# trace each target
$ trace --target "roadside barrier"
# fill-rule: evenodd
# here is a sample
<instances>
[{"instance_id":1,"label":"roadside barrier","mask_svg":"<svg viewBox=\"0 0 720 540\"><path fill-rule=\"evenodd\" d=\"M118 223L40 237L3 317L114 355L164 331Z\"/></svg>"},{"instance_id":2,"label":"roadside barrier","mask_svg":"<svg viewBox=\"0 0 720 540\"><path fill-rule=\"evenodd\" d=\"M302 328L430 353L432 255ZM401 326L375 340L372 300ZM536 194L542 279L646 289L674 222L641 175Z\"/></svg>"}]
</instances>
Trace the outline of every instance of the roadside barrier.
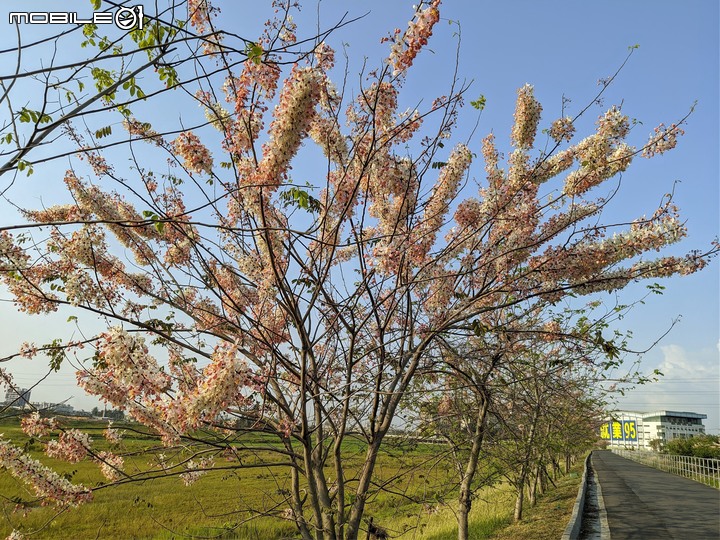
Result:
<instances>
[{"instance_id":1,"label":"roadside barrier","mask_svg":"<svg viewBox=\"0 0 720 540\"><path fill-rule=\"evenodd\" d=\"M666 472L686 477L713 487L720 489L720 460L716 459L664 454L649 451L612 448L611 451L621 456Z\"/></svg>"},{"instance_id":2,"label":"roadside barrier","mask_svg":"<svg viewBox=\"0 0 720 540\"><path fill-rule=\"evenodd\" d=\"M588 485L588 470L590 467L591 454L588 454L585 460L585 464L581 482L573 509L571 517L560 540L578 540L582 525L583 514Z\"/></svg>"}]
</instances>

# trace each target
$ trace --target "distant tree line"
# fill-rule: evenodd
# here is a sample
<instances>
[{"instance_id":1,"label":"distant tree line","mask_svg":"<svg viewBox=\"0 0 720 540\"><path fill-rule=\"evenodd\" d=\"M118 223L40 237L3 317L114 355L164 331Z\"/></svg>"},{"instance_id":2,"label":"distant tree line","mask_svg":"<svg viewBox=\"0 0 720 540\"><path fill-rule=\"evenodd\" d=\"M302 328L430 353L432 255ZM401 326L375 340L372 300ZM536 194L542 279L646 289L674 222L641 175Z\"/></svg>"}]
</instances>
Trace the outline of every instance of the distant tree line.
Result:
<instances>
[{"instance_id":1,"label":"distant tree line","mask_svg":"<svg viewBox=\"0 0 720 540\"><path fill-rule=\"evenodd\" d=\"M101 417L110 419L115 420L124 420L125 416L124 412L121 410L109 409L111 410L101 410L97 408L99 407L94 407L91 411L92 417Z\"/></svg>"},{"instance_id":2,"label":"distant tree line","mask_svg":"<svg viewBox=\"0 0 720 540\"><path fill-rule=\"evenodd\" d=\"M669 454L707 458L720 459L720 437L716 435L702 435L686 439L682 438L676 438L668 442L662 450L663 453Z\"/></svg>"}]
</instances>

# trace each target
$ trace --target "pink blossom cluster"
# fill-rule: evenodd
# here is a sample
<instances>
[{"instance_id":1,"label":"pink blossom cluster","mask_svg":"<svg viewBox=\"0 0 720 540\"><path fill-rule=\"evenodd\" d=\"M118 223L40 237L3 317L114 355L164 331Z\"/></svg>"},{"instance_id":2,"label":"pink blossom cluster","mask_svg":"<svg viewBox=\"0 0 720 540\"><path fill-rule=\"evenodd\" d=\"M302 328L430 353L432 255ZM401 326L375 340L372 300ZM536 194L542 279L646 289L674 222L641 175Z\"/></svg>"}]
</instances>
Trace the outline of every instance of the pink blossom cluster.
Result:
<instances>
[{"instance_id":1,"label":"pink blossom cluster","mask_svg":"<svg viewBox=\"0 0 720 540\"><path fill-rule=\"evenodd\" d=\"M168 423L164 405L160 397L171 385L171 378L160 369L154 358L149 355L142 337L130 335L120 327L113 327L108 332L101 335L97 346L99 363L91 371L77 371L78 384L91 394L99 396L116 406L128 410L129 414L138 420L158 429L167 440L177 436L176 431Z\"/></svg>"},{"instance_id":2,"label":"pink blossom cluster","mask_svg":"<svg viewBox=\"0 0 720 540\"><path fill-rule=\"evenodd\" d=\"M235 402L240 395L240 391L247 386L250 380L250 374L245 362L239 354L237 345L224 343L215 347L211 362L203 371L203 375L199 378L196 389L188 398L186 413L191 424L198 425L201 420L212 420L229 405Z\"/></svg>"},{"instance_id":3,"label":"pink blossom cluster","mask_svg":"<svg viewBox=\"0 0 720 540\"><path fill-rule=\"evenodd\" d=\"M146 240L159 238L159 233L152 224L140 227L126 227L114 222L120 222L139 223L145 221L135 209L135 208L116 193L105 193L96 186L83 183L75 175L72 171L66 171L65 182L77 204L79 211L86 216L95 216L100 220L105 220L109 222L106 227L111 230L119 242L133 253L137 262L143 265L157 259L156 254ZM127 273L114 272L114 279L120 278ZM120 261L113 258L113 266L119 267Z\"/></svg>"},{"instance_id":4,"label":"pink blossom cluster","mask_svg":"<svg viewBox=\"0 0 720 540\"><path fill-rule=\"evenodd\" d=\"M632 266L633 278L653 278L670 277L676 274L683 275L690 275L706 267L708 263L706 259L696 253L691 253L683 257L662 257L653 261L643 261Z\"/></svg>"},{"instance_id":5,"label":"pink blossom cluster","mask_svg":"<svg viewBox=\"0 0 720 540\"><path fill-rule=\"evenodd\" d=\"M323 41L315 47L314 54L319 68L324 71L330 70L334 66L335 58L335 50Z\"/></svg>"},{"instance_id":6,"label":"pink blossom cluster","mask_svg":"<svg viewBox=\"0 0 720 540\"><path fill-rule=\"evenodd\" d=\"M313 140L323 151L325 155L335 163L344 164L348 162L348 145L345 136L341 133L338 122L335 118L330 118L322 117L318 115L314 120L309 131L309 135ZM331 171L336 177L347 178L347 175Z\"/></svg>"},{"instance_id":7,"label":"pink blossom cluster","mask_svg":"<svg viewBox=\"0 0 720 540\"><path fill-rule=\"evenodd\" d=\"M393 69L393 75L403 75L412 64L419 51L427 44L429 38L432 34L434 25L439 21L440 15L439 10L440 0L432 0L427 8L416 11L414 18L409 22L407 30L402 34L398 28L395 33L388 62Z\"/></svg>"},{"instance_id":8,"label":"pink blossom cluster","mask_svg":"<svg viewBox=\"0 0 720 540\"><path fill-rule=\"evenodd\" d=\"M581 167L567 175L565 181L564 194L574 196L582 194L603 181L628 168L636 152L634 147L622 143L613 148L607 140L595 134L581 142L576 150L578 159L581 163Z\"/></svg>"},{"instance_id":9,"label":"pink blossom cluster","mask_svg":"<svg viewBox=\"0 0 720 540\"><path fill-rule=\"evenodd\" d=\"M40 210L24 210L23 215L34 222L41 223L45 223L69 221L81 217L78 207L75 205L56 205Z\"/></svg>"},{"instance_id":10,"label":"pink blossom cluster","mask_svg":"<svg viewBox=\"0 0 720 540\"><path fill-rule=\"evenodd\" d=\"M34 358L38 353L38 347L33 343L27 342L23 342L19 350L19 353L23 358L30 359Z\"/></svg>"},{"instance_id":11,"label":"pink blossom cluster","mask_svg":"<svg viewBox=\"0 0 720 540\"><path fill-rule=\"evenodd\" d=\"M123 120L122 124L125 130L131 135L146 140L155 144L155 145L162 146L164 142L161 135L153 129L149 123L144 123L134 118L127 118Z\"/></svg>"},{"instance_id":12,"label":"pink blossom cluster","mask_svg":"<svg viewBox=\"0 0 720 540\"><path fill-rule=\"evenodd\" d=\"M476 198L469 198L464 200L459 204L454 216L454 220L462 229L477 227L483 218L483 206Z\"/></svg>"},{"instance_id":13,"label":"pink blossom cluster","mask_svg":"<svg viewBox=\"0 0 720 540\"><path fill-rule=\"evenodd\" d=\"M76 429L72 429L67 431L63 431L57 440L52 440L47 443L46 450L46 454L50 457L67 461L71 463L76 463L83 459L88 453L91 443L89 435Z\"/></svg>"},{"instance_id":14,"label":"pink blossom cluster","mask_svg":"<svg viewBox=\"0 0 720 540\"><path fill-rule=\"evenodd\" d=\"M39 412L36 411L21 419L21 428L23 432L32 437L42 437L46 435L57 428L57 421L53 418L45 418L41 417Z\"/></svg>"},{"instance_id":15,"label":"pink blossom cluster","mask_svg":"<svg viewBox=\"0 0 720 540\"><path fill-rule=\"evenodd\" d=\"M207 473L209 469L213 467L214 461L212 457L205 457L195 462L194 460L190 460L185 464L186 472L179 475L184 484L188 486L196 482L201 477Z\"/></svg>"},{"instance_id":16,"label":"pink blossom cluster","mask_svg":"<svg viewBox=\"0 0 720 540\"><path fill-rule=\"evenodd\" d=\"M429 321L430 327L435 321L435 319L441 319L446 312L449 306L455 290L456 273L449 273L437 265L428 272L429 285L423 302L423 306L431 316Z\"/></svg>"},{"instance_id":17,"label":"pink blossom cluster","mask_svg":"<svg viewBox=\"0 0 720 540\"><path fill-rule=\"evenodd\" d=\"M6 538L6 540L25 540L26 538L22 533L22 532L15 529L13 529L13 530Z\"/></svg>"},{"instance_id":18,"label":"pink blossom cluster","mask_svg":"<svg viewBox=\"0 0 720 540\"><path fill-rule=\"evenodd\" d=\"M612 106L605 114L599 118L597 123L598 127L598 135L607 140L617 140L626 137L629 132L629 118L621 112L617 106Z\"/></svg>"},{"instance_id":19,"label":"pink blossom cluster","mask_svg":"<svg viewBox=\"0 0 720 540\"><path fill-rule=\"evenodd\" d=\"M482 140L482 152L485 164L485 169L490 189L497 189L504 183L504 172L499 166L500 154L496 147L494 134L490 133Z\"/></svg>"},{"instance_id":20,"label":"pink blossom cluster","mask_svg":"<svg viewBox=\"0 0 720 540\"><path fill-rule=\"evenodd\" d=\"M186 131L181 133L172 143L174 150L184 161L183 166L190 171L199 173L203 172L212 176L213 161L209 150L203 145L198 137L190 131Z\"/></svg>"},{"instance_id":21,"label":"pink blossom cluster","mask_svg":"<svg viewBox=\"0 0 720 540\"><path fill-rule=\"evenodd\" d=\"M548 218L543 224L538 235L542 242L546 242L552 239L572 225L598 212L601 208L599 205L591 203L572 203L568 211L555 214Z\"/></svg>"},{"instance_id":22,"label":"pink blossom cluster","mask_svg":"<svg viewBox=\"0 0 720 540\"><path fill-rule=\"evenodd\" d=\"M262 62L258 63L248 59L244 64L243 70L236 84L242 84L246 89L250 88L259 93L260 97L269 100L275 96L281 71L277 66L270 62ZM237 101L235 112L239 112ZM262 111L267 110L263 106Z\"/></svg>"},{"instance_id":23,"label":"pink blossom cluster","mask_svg":"<svg viewBox=\"0 0 720 540\"><path fill-rule=\"evenodd\" d=\"M96 152L86 152L86 156L88 161L92 168L94 173L98 176L102 176L112 172L112 168L107 162L103 156Z\"/></svg>"},{"instance_id":24,"label":"pink blossom cluster","mask_svg":"<svg viewBox=\"0 0 720 540\"><path fill-rule=\"evenodd\" d=\"M102 473L109 481L116 481L123 477L121 472L124 465L124 457L106 451L102 451L97 456L97 461L100 467Z\"/></svg>"},{"instance_id":25,"label":"pink blossom cluster","mask_svg":"<svg viewBox=\"0 0 720 540\"><path fill-rule=\"evenodd\" d=\"M677 137L685 134L684 130L680 128L677 124L673 124L668 128L662 123L654 129L654 133L650 137L642 152L642 157L649 158L658 154L662 154L676 147L677 141Z\"/></svg>"},{"instance_id":26,"label":"pink blossom cluster","mask_svg":"<svg viewBox=\"0 0 720 540\"><path fill-rule=\"evenodd\" d=\"M47 498L63 506L76 506L92 499L92 494L89 489L81 485L74 485L62 476L41 464L40 462L29 457L23 450L0 438L0 466L4 467L15 477L24 481L32 486L38 496Z\"/></svg>"},{"instance_id":27,"label":"pink blossom cluster","mask_svg":"<svg viewBox=\"0 0 720 540\"><path fill-rule=\"evenodd\" d=\"M540 184L558 175L571 167L575 161L575 148L569 148L542 159L536 163L532 170L532 183Z\"/></svg>"},{"instance_id":28,"label":"pink blossom cluster","mask_svg":"<svg viewBox=\"0 0 720 540\"><path fill-rule=\"evenodd\" d=\"M208 0L188 0L187 6L189 22L191 26L195 28L199 34L205 34L205 33L210 22L210 15L213 9Z\"/></svg>"},{"instance_id":29,"label":"pink blossom cluster","mask_svg":"<svg viewBox=\"0 0 720 540\"><path fill-rule=\"evenodd\" d=\"M278 36L281 41L284 45L289 45L294 44L297 40L296 33L297 26L293 19L292 15L287 14L285 18L279 31Z\"/></svg>"},{"instance_id":30,"label":"pink blossom cluster","mask_svg":"<svg viewBox=\"0 0 720 540\"><path fill-rule=\"evenodd\" d=\"M558 143L571 140L575 132L575 127L571 118L569 117L564 117L556 120L552 123L549 132L550 137Z\"/></svg>"},{"instance_id":31,"label":"pink blossom cluster","mask_svg":"<svg viewBox=\"0 0 720 540\"><path fill-rule=\"evenodd\" d=\"M79 384L92 393L103 397L112 403L120 405L141 396L159 394L170 387L171 381L168 375L161 370L156 361L149 353L143 337L130 334L117 325L100 336L97 346L98 366L89 372L79 371L77 375Z\"/></svg>"},{"instance_id":32,"label":"pink blossom cluster","mask_svg":"<svg viewBox=\"0 0 720 540\"><path fill-rule=\"evenodd\" d=\"M57 308L58 295L52 291L42 291L41 284L51 275L50 270L46 265L33 263L29 254L15 243L13 236L6 231L0 231L0 279L14 297L16 306L22 311L33 314L55 312ZM16 275L22 275L22 279L16 279Z\"/></svg>"},{"instance_id":33,"label":"pink blossom cluster","mask_svg":"<svg viewBox=\"0 0 720 540\"><path fill-rule=\"evenodd\" d=\"M542 107L538 101L534 98L534 89L532 85L526 84L518 90L518 98L516 102L516 107L514 115L514 123L511 132L511 141L517 148L530 149L533 145L541 115Z\"/></svg>"},{"instance_id":34,"label":"pink blossom cluster","mask_svg":"<svg viewBox=\"0 0 720 540\"><path fill-rule=\"evenodd\" d=\"M526 150L517 147L510 155L508 159L508 163L509 167L507 177L508 186L512 192L524 189L530 180L529 174L529 156Z\"/></svg>"},{"instance_id":35,"label":"pink blossom cluster","mask_svg":"<svg viewBox=\"0 0 720 540\"><path fill-rule=\"evenodd\" d=\"M262 186L276 186L280 184L283 176L289 167L290 161L298 150L303 137L307 135L314 116L314 108L320 96L320 92L318 72L311 68L295 68L283 86L278 104L273 113L274 119L269 128L269 141L263 145L263 157L259 165L257 174L253 181Z\"/></svg>"},{"instance_id":36,"label":"pink blossom cluster","mask_svg":"<svg viewBox=\"0 0 720 540\"><path fill-rule=\"evenodd\" d=\"M558 338L562 331L560 324L556 321L553 320L548 322L543 325L542 332L543 332L542 337L543 341L549 342L554 340Z\"/></svg>"},{"instance_id":37,"label":"pink blossom cluster","mask_svg":"<svg viewBox=\"0 0 720 540\"><path fill-rule=\"evenodd\" d=\"M296 426L294 420L286 416L280 420L278 427L278 431L283 434L284 438L290 438Z\"/></svg>"},{"instance_id":38,"label":"pink blossom cluster","mask_svg":"<svg viewBox=\"0 0 720 540\"><path fill-rule=\"evenodd\" d=\"M112 427L112 422L109 422L107 428L103 432L104 437L110 444L115 445L119 444L122 440L122 432Z\"/></svg>"},{"instance_id":39,"label":"pink blossom cluster","mask_svg":"<svg viewBox=\"0 0 720 540\"><path fill-rule=\"evenodd\" d=\"M413 262L418 265L424 262L448 211L450 203L456 195L461 181L472 161L472 154L468 147L461 144L454 149L441 171L437 181L428 200L421 220L414 230L415 245L412 246L410 255Z\"/></svg>"}]
</instances>

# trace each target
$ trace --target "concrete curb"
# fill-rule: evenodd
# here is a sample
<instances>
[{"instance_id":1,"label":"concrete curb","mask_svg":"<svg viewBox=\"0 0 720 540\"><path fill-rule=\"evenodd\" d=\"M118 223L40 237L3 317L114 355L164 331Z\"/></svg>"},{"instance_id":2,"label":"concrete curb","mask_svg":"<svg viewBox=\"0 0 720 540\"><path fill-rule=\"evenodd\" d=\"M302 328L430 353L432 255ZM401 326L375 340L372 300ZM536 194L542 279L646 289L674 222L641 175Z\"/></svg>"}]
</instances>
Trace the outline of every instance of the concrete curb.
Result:
<instances>
[{"instance_id":1,"label":"concrete curb","mask_svg":"<svg viewBox=\"0 0 720 540\"><path fill-rule=\"evenodd\" d=\"M560 540L578 540L582 524L582 519L584 508L587 489L587 484L588 468L590 465L590 460L591 454L588 454L585 461L585 464L581 483L570 520Z\"/></svg>"},{"instance_id":2,"label":"concrete curb","mask_svg":"<svg viewBox=\"0 0 720 540\"><path fill-rule=\"evenodd\" d=\"M611 540L611 537L606 508L600 483L596 474L594 479L596 491L597 503L599 512L600 530L600 536L601 540Z\"/></svg>"}]
</instances>

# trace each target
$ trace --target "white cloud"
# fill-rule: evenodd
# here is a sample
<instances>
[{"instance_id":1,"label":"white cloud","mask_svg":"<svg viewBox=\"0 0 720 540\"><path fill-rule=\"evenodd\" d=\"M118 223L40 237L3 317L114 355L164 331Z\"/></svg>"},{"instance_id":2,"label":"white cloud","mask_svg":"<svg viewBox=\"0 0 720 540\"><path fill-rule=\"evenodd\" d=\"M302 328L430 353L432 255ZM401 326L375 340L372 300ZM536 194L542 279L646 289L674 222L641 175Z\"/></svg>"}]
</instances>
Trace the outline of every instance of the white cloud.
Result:
<instances>
[{"instance_id":1,"label":"white cloud","mask_svg":"<svg viewBox=\"0 0 720 540\"><path fill-rule=\"evenodd\" d=\"M689 350L677 344L670 344L658 348L663 359L657 364L657 368L664 376L659 378L658 382L646 384L628 391L624 397L618 397L618 407L647 412L658 410L690 411L705 414L709 417L704 422L707 432L716 434L720 432L720 359L719 350L712 346L696 350Z\"/></svg>"}]
</instances>

